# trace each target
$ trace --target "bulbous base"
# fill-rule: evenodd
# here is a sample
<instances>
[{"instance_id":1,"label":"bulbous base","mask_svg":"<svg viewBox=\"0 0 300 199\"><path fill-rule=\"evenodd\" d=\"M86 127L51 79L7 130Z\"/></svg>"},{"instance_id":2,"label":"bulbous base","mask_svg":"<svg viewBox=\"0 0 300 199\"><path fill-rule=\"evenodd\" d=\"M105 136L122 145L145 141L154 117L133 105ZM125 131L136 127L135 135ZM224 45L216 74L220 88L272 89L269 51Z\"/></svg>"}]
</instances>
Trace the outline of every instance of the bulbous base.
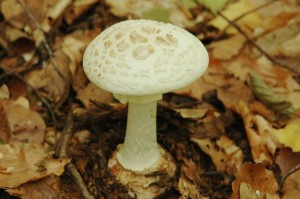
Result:
<instances>
[{"instance_id":1,"label":"bulbous base","mask_svg":"<svg viewBox=\"0 0 300 199\"><path fill-rule=\"evenodd\" d=\"M169 187L166 185L159 184L161 179L165 182L175 176L176 170L176 166L172 157L168 152L163 149L160 146L161 158L154 164L149 168L141 172L133 171L124 168L117 160L116 155L117 151L113 153L113 155L108 163L108 167L111 174L123 185L128 188L128 192L133 198L142 199L152 199L166 191Z\"/></svg>"}]
</instances>

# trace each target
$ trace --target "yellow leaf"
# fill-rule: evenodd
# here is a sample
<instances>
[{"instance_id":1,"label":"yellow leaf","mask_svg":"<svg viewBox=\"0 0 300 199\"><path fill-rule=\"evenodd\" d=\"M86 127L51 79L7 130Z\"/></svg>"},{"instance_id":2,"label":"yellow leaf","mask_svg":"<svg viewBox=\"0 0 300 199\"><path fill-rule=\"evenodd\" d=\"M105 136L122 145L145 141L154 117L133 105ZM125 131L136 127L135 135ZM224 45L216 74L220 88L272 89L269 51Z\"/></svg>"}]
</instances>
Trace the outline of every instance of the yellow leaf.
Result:
<instances>
[{"instance_id":1,"label":"yellow leaf","mask_svg":"<svg viewBox=\"0 0 300 199\"><path fill-rule=\"evenodd\" d=\"M254 5L246 0L242 0L244 1L239 1L235 3L228 5L224 12L221 13L224 15L229 19L232 20L255 8L255 5ZM253 12L244 17L238 21L239 26L247 25L247 27L253 29L259 26L263 21L258 13L254 12ZM214 26L222 31L228 24L229 23L220 16L219 16L214 19L209 24ZM237 32L236 28L231 27L229 28L228 28L226 32L230 34L236 34Z\"/></svg>"},{"instance_id":2,"label":"yellow leaf","mask_svg":"<svg viewBox=\"0 0 300 199\"><path fill-rule=\"evenodd\" d=\"M222 9L227 2L227 0L213 0L215 1L207 0L198 0L198 2L203 4L213 12L216 12Z\"/></svg>"},{"instance_id":3,"label":"yellow leaf","mask_svg":"<svg viewBox=\"0 0 300 199\"><path fill-rule=\"evenodd\" d=\"M290 147L294 152L300 152L300 119L296 120L295 120L288 124L285 128L278 130L277 134L276 132L277 139L278 139L280 143L284 144L286 147Z\"/></svg>"}]
</instances>

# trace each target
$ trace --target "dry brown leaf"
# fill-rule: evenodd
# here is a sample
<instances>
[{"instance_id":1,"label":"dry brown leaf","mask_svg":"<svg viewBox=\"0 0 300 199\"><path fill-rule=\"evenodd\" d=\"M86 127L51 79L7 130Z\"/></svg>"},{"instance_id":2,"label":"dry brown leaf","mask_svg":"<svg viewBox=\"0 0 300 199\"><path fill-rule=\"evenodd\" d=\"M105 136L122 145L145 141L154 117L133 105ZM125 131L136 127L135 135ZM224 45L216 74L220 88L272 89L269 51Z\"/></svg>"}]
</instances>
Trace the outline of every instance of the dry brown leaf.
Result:
<instances>
[{"instance_id":1,"label":"dry brown leaf","mask_svg":"<svg viewBox=\"0 0 300 199\"><path fill-rule=\"evenodd\" d=\"M20 186L20 185L30 181L34 181L51 175L61 175L64 170L64 166L70 161L67 159L52 159L50 154L46 150L45 146L38 144L30 143L24 144L18 143L10 145L6 144L4 145L0 145L1 162L0 163L0 188L14 188Z\"/></svg>"},{"instance_id":2,"label":"dry brown leaf","mask_svg":"<svg viewBox=\"0 0 300 199\"><path fill-rule=\"evenodd\" d=\"M300 26L299 22L295 21L292 21L292 22L280 28L277 27L276 29L262 36L257 39L256 43L260 46L268 53L271 55L278 55L278 56L283 53L284 56L284 50L282 49L287 48L283 46L288 42L289 45L294 45L290 43L292 39L293 41L297 43L297 36L300 30ZM294 52L290 55L294 55L300 52L297 48L292 50L296 50L296 52ZM285 49L287 50L285 53L287 53L286 55L289 55L289 49Z\"/></svg>"},{"instance_id":3,"label":"dry brown leaf","mask_svg":"<svg viewBox=\"0 0 300 199\"><path fill-rule=\"evenodd\" d=\"M27 142L42 143L44 140L46 126L43 119L41 117L38 113L27 108L19 104L25 103L21 101L14 101L8 100L10 101L0 101L0 103L2 103L7 119L9 127L10 137L9 143L17 140Z\"/></svg>"},{"instance_id":4,"label":"dry brown leaf","mask_svg":"<svg viewBox=\"0 0 300 199\"><path fill-rule=\"evenodd\" d=\"M91 109L93 107L91 103L91 101L93 101L101 103L108 104L113 101L113 97L112 94L98 87L92 83L89 83L85 88L78 90L77 95L76 97L82 102L87 109Z\"/></svg>"},{"instance_id":5,"label":"dry brown leaf","mask_svg":"<svg viewBox=\"0 0 300 199\"><path fill-rule=\"evenodd\" d=\"M224 60L229 60L233 58L234 56L238 55L240 51L244 45L246 38L240 34L237 34L227 39L214 42L210 45L209 44L208 48L212 48L212 56L217 59Z\"/></svg>"},{"instance_id":6,"label":"dry brown leaf","mask_svg":"<svg viewBox=\"0 0 300 199\"><path fill-rule=\"evenodd\" d=\"M240 188L240 198L238 199L259 199L259 198L254 191L251 186L252 185L247 184L249 183L242 182L240 185L239 190Z\"/></svg>"},{"instance_id":7,"label":"dry brown leaf","mask_svg":"<svg viewBox=\"0 0 300 199\"><path fill-rule=\"evenodd\" d=\"M27 74L26 77L27 82L32 86L37 89L43 89L51 100L57 104L61 104L68 97L70 89L71 81L71 74L69 68L70 59L68 57L62 50L59 50L54 53L54 57L48 61L42 69L38 70L34 70Z\"/></svg>"},{"instance_id":8,"label":"dry brown leaf","mask_svg":"<svg viewBox=\"0 0 300 199\"><path fill-rule=\"evenodd\" d=\"M282 199L295 199L299 198L300 192L300 181L299 183L300 175L300 169L289 176L286 180L283 187L283 195Z\"/></svg>"},{"instance_id":9,"label":"dry brown leaf","mask_svg":"<svg viewBox=\"0 0 300 199\"><path fill-rule=\"evenodd\" d=\"M255 195L256 193L257 198L266 198L279 199L278 190L278 185L274 175L272 171L266 169L267 165L268 164L263 164L243 163L238 172L237 178L233 181L232 186L233 192L230 198L231 199L250 198L245 196L240 195L240 193L252 195L254 191ZM240 190L241 188L245 190ZM244 184L242 183L246 183L246 185Z\"/></svg>"},{"instance_id":10,"label":"dry brown leaf","mask_svg":"<svg viewBox=\"0 0 300 199\"><path fill-rule=\"evenodd\" d=\"M54 1L49 1L49 5L50 4L47 10L45 18L43 20L40 25L45 32L49 32L52 28L53 25L61 18L65 12L66 8L71 5L72 1L73 0L56 0Z\"/></svg>"},{"instance_id":11,"label":"dry brown leaf","mask_svg":"<svg viewBox=\"0 0 300 199\"><path fill-rule=\"evenodd\" d=\"M272 154L274 154L277 147L281 147L277 140L276 135L276 129L272 128L270 124L262 117L258 115L254 115L249 109L246 103L241 101L233 107L233 110L240 114L242 118L244 123L247 136L251 149L252 156L255 163L261 163L265 161L272 162Z\"/></svg>"},{"instance_id":12,"label":"dry brown leaf","mask_svg":"<svg viewBox=\"0 0 300 199\"><path fill-rule=\"evenodd\" d=\"M75 190L74 188L67 185L62 185L61 180L58 176L53 176L53 175L36 181L28 182L16 188L8 189L4 190L7 192L11 195L19 197L23 199L45 199L64 198L80 198L80 193L78 189Z\"/></svg>"},{"instance_id":13,"label":"dry brown leaf","mask_svg":"<svg viewBox=\"0 0 300 199\"><path fill-rule=\"evenodd\" d=\"M203 94L209 92L207 91L216 90L218 98L223 102L226 107L229 107L241 100L246 102L250 102L254 100L253 94L251 90L244 82L246 78L248 70L248 66L249 62L248 58L243 58L242 55L239 58L231 60L228 62L222 62L212 57L210 59L210 64L207 70L203 76L188 86L175 92L179 94L184 94L192 97L196 99L201 100ZM247 68L242 71L247 71L245 75L244 79L231 75L232 73L231 69L235 71L240 71L240 65ZM232 68L228 67L232 65Z\"/></svg>"},{"instance_id":14,"label":"dry brown leaf","mask_svg":"<svg viewBox=\"0 0 300 199\"><path fill-rule=\"evenodd\" d=\"M243 161L244 157L244 156L240 148L235 145L234 142L227 137L223 135L215 142L209 139L205 139L191 138L191 142L192 141L198 145L201 149L203 151L208 155L211 157L212 161L215 166L217 171L224 172L225 172L230 175L236 175L239 168Z\"/></svg>"},{"instance_id":15,"label":"dry brown leaf","mask_svg":"<svg viewBox=\"0 0 300 199\"><path fill-rule=\"evenodd\" d=\"M30 28L32 32L35 28L31 20L28 15L25 11L23 7L19 4L17 0L5 0L1 2L1 10L6 20L7 21L11 24L17 28L22 29L26 26L27 29ZM40 23L44 17L45 16L45 12L47 8L48 0L42 0L37 3L35 0L20 0L29 11L38 23Z\"/></svg>"},{"instance_id":16,"label":"dry brown leaf","mask_svg":"<svg viewBox=\"0 0 300 199\"><path fill-rule=\"evenodd\" d=\"M283 176L287 174L287 173L298 165L300 165L300 152L294 152L289 148L282 148L279 152L277 157L276 158L275 162L278 164L281 170L281 175Z\"/></svg>"}]
</instances>

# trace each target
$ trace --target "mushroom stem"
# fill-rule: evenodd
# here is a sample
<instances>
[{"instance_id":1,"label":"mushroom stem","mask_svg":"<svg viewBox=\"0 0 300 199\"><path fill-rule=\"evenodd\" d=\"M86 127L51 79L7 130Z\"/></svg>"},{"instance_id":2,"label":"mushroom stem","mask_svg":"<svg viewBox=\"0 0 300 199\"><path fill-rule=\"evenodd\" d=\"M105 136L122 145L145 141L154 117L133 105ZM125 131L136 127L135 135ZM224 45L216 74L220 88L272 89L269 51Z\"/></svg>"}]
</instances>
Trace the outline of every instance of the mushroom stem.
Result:
<instances>
[{"instance_id":1,"label":"mushroom stem","mask_svg":"<svg viewBox=\"0 0 300 199\"><path fill-rule=\"evenodd\" d=\"M117 159L124 168L134 171L144 171L149 168L157 162L161 155L161 151L159 146L157 142L156 129L156 124L157 100L148 102L140 103L128 102L128 113L126 134L124 144L120 145L119 149L117 153Z\"/></svg>"}]
</instances>

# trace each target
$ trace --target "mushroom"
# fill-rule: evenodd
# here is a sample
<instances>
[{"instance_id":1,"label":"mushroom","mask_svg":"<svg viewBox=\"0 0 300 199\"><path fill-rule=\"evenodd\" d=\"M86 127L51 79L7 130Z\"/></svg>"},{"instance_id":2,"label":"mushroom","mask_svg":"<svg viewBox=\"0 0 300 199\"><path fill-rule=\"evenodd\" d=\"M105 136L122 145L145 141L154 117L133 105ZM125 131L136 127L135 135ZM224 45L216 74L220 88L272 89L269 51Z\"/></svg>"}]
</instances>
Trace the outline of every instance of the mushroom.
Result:
<instances>
[{"instance_id":1,"label":"mushroom","mask_svg":"<svg viewBox=\"0 0 300 199\"><path fill-rule=\"evenodd\" d=\"M125 169L135 172L145 172L151 168L155 168L159 166L162 158L166 152L157 142L156 118L157 108L157 101L162 98L162 94L178 89L182 88L191 83L204 73L208 65L208 54L205 48L199 39L187 31L171 24L148 20L138 19L140 20L128 20L117 23L106 29L91 42L84 53L83 64L84 70L90 81L105 90L112 92L115 98L124 103L128 103L128 113L126 133L124 143L118 146L116 153L117 162L121 164Z\"/></svg>"}]
</instances>

